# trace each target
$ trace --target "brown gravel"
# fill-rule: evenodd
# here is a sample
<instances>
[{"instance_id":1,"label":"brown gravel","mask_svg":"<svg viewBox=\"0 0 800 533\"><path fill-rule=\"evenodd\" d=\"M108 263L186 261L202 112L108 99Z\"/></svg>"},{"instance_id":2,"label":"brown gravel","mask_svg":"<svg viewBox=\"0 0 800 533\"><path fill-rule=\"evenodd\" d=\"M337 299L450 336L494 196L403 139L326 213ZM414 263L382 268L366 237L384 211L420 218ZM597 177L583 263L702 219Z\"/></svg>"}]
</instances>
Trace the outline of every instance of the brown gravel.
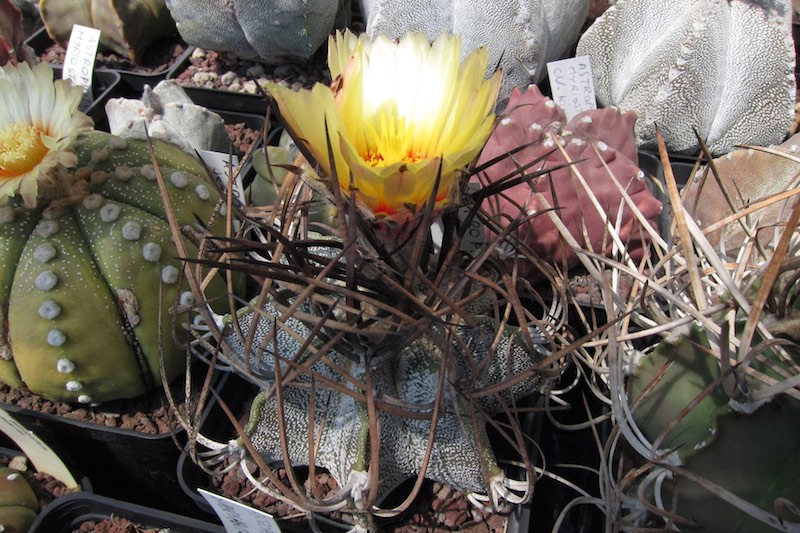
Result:
<instances>
[{"instance_id":1,"label":"brown gravel","mask_svg":"<svg viewBox=\"0 0 800 533\"><path fill-rule=\"evenodd\" d=\"M115 428L131 430L147 434L166 434L180 427L175 415L169 407L162 389L155 389L153 393L137 399L108 402L98 406L86 406L48 400L31 392L26 388L16 388L0 383L0 407L14 406L21 409L65 417L71 419ZM183 378L178 378L173 386L173 394L177 402L182 396ZM178 406L183 406L185 402L180 402Z\"/></svg>"}]
</instances>

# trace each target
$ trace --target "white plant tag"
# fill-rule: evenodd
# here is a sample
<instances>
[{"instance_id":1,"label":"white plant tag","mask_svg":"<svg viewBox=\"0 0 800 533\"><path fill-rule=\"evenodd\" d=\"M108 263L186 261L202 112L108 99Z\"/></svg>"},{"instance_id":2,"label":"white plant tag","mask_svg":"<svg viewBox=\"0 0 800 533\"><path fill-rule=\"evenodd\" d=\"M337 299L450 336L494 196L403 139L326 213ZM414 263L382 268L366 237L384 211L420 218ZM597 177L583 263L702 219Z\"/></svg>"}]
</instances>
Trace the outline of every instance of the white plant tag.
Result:
<instances>
[{"instance_id":1,"label":"white plant tag","mask_svg":"<svg viewBox=\"0 0 800 533\"><path fill-rule=\"evenodd\" d=\"M67 488L77 488L78 484L70 472L58 456L37 436L23 426L6 411L0 407L0 431L9 437L18 446L21 451L31 462L37 471L49 474L65 484Z\"/></svg>"},{"instance_id":2,"label":"white plant tag","mask_svg":"<svg viewBox=\"0 0 800 533\"><path fill-rule=\"evenodd\" d=\"M592 73L589 56L579 56L558 61L547 63L548 74L553 100L558 105L564 110L568 121L580 112L596 108L596 100Z\"/></svg>"},{"instance_id":3,"label":"white plant tag","mask_svg":"<svg viewBox=\"0 0 800 533\"><path fill-rule=\"evenodd\" d=\"M220 185L223 190L227 190L228 184L230 180L230 169L235 170L239 163L238 156L220 152L205 150L198 150L200 156ZM243 185L241 180L241 176L237 176L232 186L233 203L236 208L243 208L245 201L245 194Z\"/></svg>"},{"instance_id":4,"label":"white plant tag","mask_svg":"<svg viewBox=\"0 0 800 533\"><path fill-rule=\"evenodd\" d=\"M84 87L84 93L88 93L92 83L95 60L100 38L101 30L75 24L73 28L67 49L62 72L62 79L69 79L76 85Z\"/></svg>"},{"instance_id":5,"label":"white plant tag","mask_svg":"<svg viewBox=\"0 0 800 533\"><path fill-rule=\"evenodd\" d=\"M254 532L265 533L280 533L281 530L274 518L269 514L202 489L196 489L213 508L223 525L227 533L250 533Z\"/></svg>"},{"instance_id":6,"label":"white plant tag","mask_svg":"<svg viewBox=\"0 0 800 533\"><path fill-rule=\"evenodd\" d=\"M473 256L483 248L486 243L484 226L476 214L471 221L462 239L460 249L465 252ZM441 220L435 220L431 227L431 235L435 252L440 253L442 241L444 234L443 224ZM459 220L463 222L468 217L470 210L466 205L458 209ZM466 193L468 194L476 191L481 186L476 182L470 182L467 186Z\"/></svg>"}]
</instances>

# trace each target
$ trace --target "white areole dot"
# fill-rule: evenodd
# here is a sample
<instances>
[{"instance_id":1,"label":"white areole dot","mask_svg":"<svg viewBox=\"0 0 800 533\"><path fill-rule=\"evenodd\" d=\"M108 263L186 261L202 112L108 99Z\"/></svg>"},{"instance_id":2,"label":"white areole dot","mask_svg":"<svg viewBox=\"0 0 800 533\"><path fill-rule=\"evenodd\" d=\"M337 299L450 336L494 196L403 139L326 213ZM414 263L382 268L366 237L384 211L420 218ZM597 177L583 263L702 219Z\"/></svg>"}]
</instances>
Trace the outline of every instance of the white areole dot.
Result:
<instances>
[{"instance_id":1,"label":"white areole dot","mask_svg":"<svg viewBox=\"0 0 800 533\"><path fill-rule=\"evenodd\" d=\"M43 291L49 291L53 289L57 285L58 281L58 277L52 270L47 270L40 273L36 278L34 283L36 288Z\"/></svg>"},{"instance_id":2,"label":"white areole dot","mask_svg":"<svg viewBox=\"0 0 800 533\"><path fill-rule=\"evenodd\" d=\"M77 381L73 380L72 381L68 381L65 386L67 391L74 392L81 390L83 387L81 383Z\"/></svg>"},{"instance_id":3,"label":"white areole dot","mask_svg":"<svg viewBox=\"0 0 800 533\"><path fill-rule=\"evenodd\" d=\"M52 244L48 243L44 243L39 245L34 249L33 254L34 259L41 263L46 263L50 261L56 256L57 252L56 248Z\"/></svg>"},{"instance_id":4,"label":"white areole dot","mask_svg":"<svg viewBox=\"0 0 800 533\"><path fill-rule=\"evenodd\" d=\"M66 341L66 336L62 330L58 329L51 329L47 335L47 343L51 346L55 347L59 347L63 345Z\"/></svg>"},{"instance_id":5,"label":"white areole dot","mask_svg":"<svg viewBox=\"0 0 800 533\"><path fill-rule=\"evenodd\" d=\"M56 364L56 368L57 372L63 374L67 374L71 373L75 370L75 366L73 362L65 358L59 358Z\"/></svg>"},{"instance_id":6,"label":"white areole dot","mask_svg":"<svg viewBox=\"0 0 800 533\"><path fill-rule=\"evenodd\" d=\"M170 174L170 180L173 185L177 188L182 189L187 187L189 182L189 178L187 174L183 172L177 171Z\"/></svg>"},{"instance_id":7,"label":"white areole dot","mask_svg":"<svg viewBox=\"0 0 800 533\"><path fill-rule=\"evenodd\" d=\"M169 265L162 268L161 278L164 283L169 284L173 284L177 282L179 272L177 268L173 266Z\"/></svg>"},{"instance_id":8,"label":"white areole dot","mask_svg":"<svg viewBox=\"0 0 800 533\"><path fill-rule=\"evenodd\" d=\"M44 300L40 305L38 311L39 315L43 318L48 320L52 320L59 316L61 312L61 308L59 304L52 300Z\"/></svg>"},{"instance_id":9,"label":"white areole dot","mask_svg":"<svg viewBox=\"0 0 800 533\"><path fill-rule=\"evenodd\" d=\"M122 230L122 235L124 239L132 241L138 240L141 237L142 227L138 222L133 221L129 221L123 225Z\"/></svg>"},{"instance_id":10,"label":"white areole dot","mask_svg":"<svg viewBox=\"0 0 800 533\"><path fill-rule=\"evenodd\" d=\"M91 194L85 197L82 202L83 207L89 210L95 210L102 206L104 199L102 195L95 193L96 194Z\"/></svg>"},{"instance_id":11,"label":"white areole dot","mask_svg":"<svg viewBox=\"0 0 800 533\"><path fill-rule=\"evenodd\" d=\"M156 243L149 242L144 245L142 249L142 254L145 260L152 262L158 262L161 256L161 246Z\"/></svg>"},{"instance_id":12,"label":"white areole dot","mask_svg":"<svg viewBox=\"0 0 800 533\"><path fill-rule=\"evenodd\" d=\"M57 233L60 229L59 225L57 221L53 220L46 219L39 222L36 227L36 234L43 238L47 238Z\"/></svg>"},{"instance_id":13,"label":"white areole dot","mask_svg":"<svg viewBox=\"0 0 800 533\"><path fill-rule=\"evenodd\" d=\"M100 217L103 222L110 223L116 221L119 217L121 210L120 206L115 203L108 203L100 209Z\"/></svg>"}]
</instances>

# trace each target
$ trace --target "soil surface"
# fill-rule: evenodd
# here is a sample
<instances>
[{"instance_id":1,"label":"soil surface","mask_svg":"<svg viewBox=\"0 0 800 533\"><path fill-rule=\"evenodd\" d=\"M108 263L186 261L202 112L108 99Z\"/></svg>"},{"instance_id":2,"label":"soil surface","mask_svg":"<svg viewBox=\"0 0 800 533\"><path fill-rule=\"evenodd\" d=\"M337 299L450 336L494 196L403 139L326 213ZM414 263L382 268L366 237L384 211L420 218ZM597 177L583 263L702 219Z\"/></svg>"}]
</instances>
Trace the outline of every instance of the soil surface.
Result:
<instances>
[{"instance_id":1,"label":"soil surface","mask_svg":"<svg viewBox=\"0 0 800 533\"><path fill-rule=\"evenodd\" d=\"M158 388L151 393L136 399L107 402L98 406L88 406L48 400L33 393L25 387L15 388L0 382L0 407L7 408L11 406L12 413L15 408L54 415L113 428L125 429L147 434L167 434L181 427L168 402L162 389ZM172 386L172 392L180 410L186 405L183 399L184 378L178 378Z\"/></svg>"},{"instance_id":2,"label":"soil surface","mask_svg":"<svg viewBox=\"0 0 800 533\"><path fill-rule=\"evenodd\" d=\"M151 44L146 50L140 63L134 63L129 59L114 52L101 50L96 54L96 67L120 70L134 71L138 74L147 75L164 74L175 65L176 60L190 47L177 36L173 38L159 40ZM42 61L51 64L63 64L66 53L65 49L45 36L40 36L42 42L46 42L47 46L33 49Z\"/></svg>"},{"instance_id":3,"label":"soil surface","mask_svg":"<svg viewBox=\"0 0 800 533\"><path fill-rule=\"evenodd\" d=\"M72 533L162 533L166 530L160 529L149 529L121 517L112 517L102 521L87 521L82 523L78 529L74 529Z\"/></svg>"},{"instance_id":4,"label":"soil surface","mask_svg":"<svg viewBox=\"0 0 800 533\"><path fill-rule=\"evenodd\" d=\"M471 504L465 494L441 483L425 480L416 498L408 510L395 517L378 519L378 530L389 533L401 533L418 532L441 533L455 531L482 533L503 531L507 520L505 515L482 511ZM214 491L224 496L241 502L303 527L306 523L306 516L291 505L255 489L239 468L234 468L228 472L216 475L210 483ZM313 489L320 499L336 492L339 487L333 477L323 472L315 476ZM402 501L410 488L410 482L408 487L401 487L396 493L389 496L393 500ZM335 521L349 523L341 513L331 513L326 517ZM317 521L317 525L324 531L341 531L341 528L327 527L323 521ZM278 473L280 479L288 483L285 469L280 469Z\"/></svg>"}]
</instances>

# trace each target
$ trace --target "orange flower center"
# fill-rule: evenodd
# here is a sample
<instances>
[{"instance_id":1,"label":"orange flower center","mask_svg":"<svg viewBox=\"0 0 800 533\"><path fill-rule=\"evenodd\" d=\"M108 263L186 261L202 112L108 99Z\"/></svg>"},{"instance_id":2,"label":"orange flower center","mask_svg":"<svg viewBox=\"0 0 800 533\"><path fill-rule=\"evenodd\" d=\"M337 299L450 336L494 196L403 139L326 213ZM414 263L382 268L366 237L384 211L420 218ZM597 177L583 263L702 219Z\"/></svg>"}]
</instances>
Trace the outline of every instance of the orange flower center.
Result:
<instances>
[{"instance_id":1,"label":"orange flower center","mask_svg":"<svg viewBox=\"0 0 800 533\"><path fill-rule=\"evenodd\" d=\"M34 169L44 158L48 152L48 148L43 143L41 139L42 132L31 124L25 123L15 123L0 131L0 180L9 179L22 175Z\"/></svg>"},{"instance_id":2,"label":"orange flower center","mask_svg":"<svg viewBox=\"0 0 800 533\"><path fill-rule=\"evenodd\" d=\"M367 150L365 153L361 154L364 161L372 167L382 167L392 163L400 162L409 163L415 163L424 158L421 155L408 151L397 160L393 160L387 161L379 150Z\"/></svg>"}]
</instances>

